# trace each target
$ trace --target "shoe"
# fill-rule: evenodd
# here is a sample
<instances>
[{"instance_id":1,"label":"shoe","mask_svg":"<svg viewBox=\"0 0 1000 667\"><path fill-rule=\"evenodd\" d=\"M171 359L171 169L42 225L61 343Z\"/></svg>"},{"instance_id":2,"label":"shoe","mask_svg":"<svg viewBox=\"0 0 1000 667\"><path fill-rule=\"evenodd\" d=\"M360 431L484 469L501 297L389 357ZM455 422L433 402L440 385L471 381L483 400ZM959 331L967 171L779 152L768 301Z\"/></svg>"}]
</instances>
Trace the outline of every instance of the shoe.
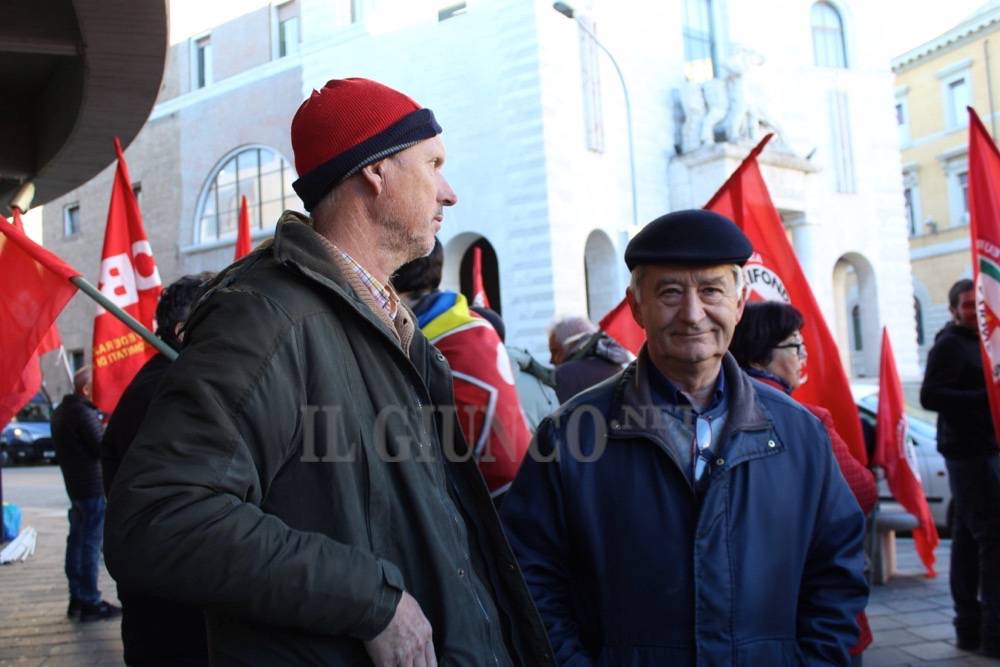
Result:
<instances>
[{"instance_id":1,"label":"shoe","mask_svg":"<svg viewBox=\"0 0 1000 667\"><path fill-rule=\"evenodd\" d=\"M970 652L977 652L980 648L980 638L978 635L958 634L956 636L956 645L958 649Z\"/></svg>"},{"instance_id":2,"label":"shoe","mask_svg":"<svg viewBox=\"0 0 1000 667\"><path fill-rule=\"evenodd\" d=\"M82 607L82 603L79 599L71 598L67 610L67 617L73 618L79 614Z\"/></svg>"},{"instance_id":3,"label":"shoe","mask_svg":"<svg viewBox=\"0 0 1000 667\"><path fill-rule=\"evenodd\" d=\"M81 605L80 618L80 622L89 622L103 620L119 617L122 613L122 608L103 600L95 605Z\"/></svg>"}]
</instances>

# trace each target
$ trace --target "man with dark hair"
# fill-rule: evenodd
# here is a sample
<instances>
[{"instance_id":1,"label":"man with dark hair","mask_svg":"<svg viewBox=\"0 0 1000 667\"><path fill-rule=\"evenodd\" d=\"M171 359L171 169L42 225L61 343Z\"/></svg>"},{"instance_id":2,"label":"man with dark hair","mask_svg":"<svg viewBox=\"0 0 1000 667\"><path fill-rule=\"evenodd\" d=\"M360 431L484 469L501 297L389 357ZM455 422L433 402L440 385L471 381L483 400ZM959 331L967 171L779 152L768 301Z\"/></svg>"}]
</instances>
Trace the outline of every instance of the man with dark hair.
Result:
<instances>
[{"instance_id":1,"label":"man with dark hair","mask_svg":"<svg viewBox=\"0 0 1000 667\"><path fill-rule=\"evenodd\" d=\"M170 365L170 360L158 353L143 366L127 387L110 419L101 444L101 460L105 493L110 494L111 486L123 458L139 429L161 379ZM162 291L155 313L157 325L156 335L172 348L178 351L182 345L182 329L196 300L208 282L215 275L212 271L182 276Z\"/></svg>"},{"instance_id":2,"label":"man with dark hair","mask_svg":"<svg viewBox=\"0 0 1000 667\"><path fill-rule=\"evenodd\" d=\"M457 424L448 365L419 330L388 280L400 266L431 251L445 211L458 200L442 172L446 156L435 115L398 91L365 78L331 80L302 104L291 122L291 142L299 179L292 185L311 216L285 210L276 226L274 239L224 270L211 282L185 326L185 349L167 372L110 491L107 534L109 569L123 587L204 607L212 664L432 666L438 664L551 665L544 629L501 530L492 502Z\"/></svg>"},{"instance_id":3,"label":"man with dark hair","mask_svg":"<svg viewBox=\"0 0 1000 667\"><path fill-rule=\"evenodd\" d=\"M204 617L200 608L176 603L168 599L130 591L127 585L119 585L118 594L122 604L122 620L121 629L125 664L132 666L155 665L209 665ZM101 457L105 492L109 493L122 461L136 435L162 379L172 362L163 355L158 353L141 368L123 393L110 419L101 444ZM157 336L175 350L182 349L183 327L195 302L214 273L204 272L196 275L185 275L172 283L162 291L156 310Z\"/></svg>"},{"instance_id":4,"label":"man with dark hair","mask_svg":"<svg viewBox=\"0 0 1000 667\"><path fill-rule=\"evenodd\" d=\"M868 598L863 569L864 518L835 464L827 434L814 417L783 393L751 381L726 351L746 301L741 268L752 252L751 243L733 222L710 211L675 211L649 223L629 242L624 259L634 278L626 295L634 318L648 338L637 360L616 376L575 396L536 431L537 455L527 456L501 509L508 535L544 621L558 662L569 665L845 665L859 631L854 619Z\"/></svg>"},{"instance_id":5,"label":"man with dark hair","mask_svg":"<svg viewBox=\"0 0 1000 667\"><path fill-rule=\"evenodd\" d=\"M452 370L456 410L465 438L473 447L474 455L492 496L497 499L507 490L530 443L531 436L519 401L509 357L496 329L484 318L471 310L464 295L440 288L444 252L437 238L429 255L416 259L401 267L393 276L392 283L405 303L413 310L419 327L432 344L445 356Z\"/></svg>"},{"instance_id":6,"label":"man with dark hair","mask_svg":"<svg viewBox=\"0 0 1000 667\"><path fill-rule=\"evenodd\" d=\"M949 310L953 318L937 335L928 356L920 397L924 408L938 412L937 448L945 458L953 500L954 514L950 571L950 586L954 602L957 645L964 650L980 650L988 656L1000 658L1000 462L987 394L977 324L976 301L973 281L963 278L949 289Z\"/></svg>"},{"instance_id":7,"label":"man with dark hair","mask_svg":"<svg viewBox=\"0 0 1000 667\"><path fill-rule=\"evenodd\" d=\"M98 573L100 568L105 514L105 500L102 487L100 460L100 443L103 430L102 415L91 401L91 372L89 367L83 367L74 374L74 392L65 396L52 415L51 428L56 454L70 501L69 520L69 531L65 556L65 572L69 583L70 599L67 615L86 622L117 617L121 612L120 608L103 600L98 585Z\"/></svg>"}]
</instances>

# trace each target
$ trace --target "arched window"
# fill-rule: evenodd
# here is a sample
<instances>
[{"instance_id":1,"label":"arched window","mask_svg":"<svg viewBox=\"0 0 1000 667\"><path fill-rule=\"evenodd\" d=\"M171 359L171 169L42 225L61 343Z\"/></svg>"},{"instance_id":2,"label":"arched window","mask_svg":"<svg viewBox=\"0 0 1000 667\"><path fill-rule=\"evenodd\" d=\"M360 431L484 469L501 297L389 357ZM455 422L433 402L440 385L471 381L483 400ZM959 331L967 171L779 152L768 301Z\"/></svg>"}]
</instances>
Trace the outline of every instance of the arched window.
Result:
<instances>
[{"instance_id":1,"label":"arched window","mask_svg":"<svg viewBox=\"0 0 1000 667\"><path fill-rule=\"evenodd\" d=\"M195 234L195 244L204 244L235 236L238 222L240 197L246 195L248 202L252 230L273 226L284 209L291 208L302 210L302 204L290 185L296 178L294 169L277 151L263 146L244 146L224 158L204 186L198 207Z\"/></svg>"},{"instance_id":2,"label":"arched window","mask_svg":"<svg viewBox=\"0 0 1000 667\"><path fill-rule=\"evenodd\" d=\"M861 310L859 305L855 305L851 310L851 315L854 344L854 350L859 351L863 350L862 325Z\"/></svg>"},{"instance_id":3,"label":"arched window","mask_svg":"<svg viewBox=\"0 0 1000 667\"><path fill-rule=\"evenodd\" d=\"M843 24L840 14L835 7L828 2L822 0L812 5L811 18L815 65L822 67L846 68L847 64Z\"/></svg>"},{"instance_id":4,"label":"arched window","mask_svg":"<svg viewBox=\"0 0 1000 667\"><path fill-rule=\"evenodd\" d=\"M711 0L684 0L683 7L684 12L683 21L684 73L688 81L703 82L712 79L716 74L715 49L715 39Z\"/></svg>"},{"instance_id":5,"label":"arched window","mask_svg":"<svg viewBox=\"0 0 1000 667\"><path fill-rule=\"evenodd\" d=\"M587 300L587 315L592 321L597 322L612 309L616 306L621 297L617 277L618 258L613 245L607 234L600 230L594 230L587 238L584 251L584 275Z\"/></svg>"}]
</instances>

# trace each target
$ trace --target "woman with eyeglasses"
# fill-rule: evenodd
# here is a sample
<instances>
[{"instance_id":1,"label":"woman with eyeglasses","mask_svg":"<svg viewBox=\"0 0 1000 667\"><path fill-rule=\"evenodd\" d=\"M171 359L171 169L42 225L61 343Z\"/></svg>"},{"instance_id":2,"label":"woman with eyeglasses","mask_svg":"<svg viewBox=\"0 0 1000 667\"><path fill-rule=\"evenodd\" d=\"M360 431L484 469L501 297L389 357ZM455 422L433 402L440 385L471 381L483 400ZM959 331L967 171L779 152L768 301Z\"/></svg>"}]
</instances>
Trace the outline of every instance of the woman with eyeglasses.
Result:
<instances>
[{"instance_id":1,"label":"woman with eyeglasses","mask_svg":"<svg viewBox=\"0 0 1000 667\"><path fill-rule=\"evenodd\" d=\"M808 355L801 332L804 322L802 315L795 307L783 302L768 301L748 303L734 333L730 351L744 370L756 380L790 394L801 385L803 370ZM816 405L802 404L823 423L830 438L834 454L843 475L863 512L869 515L877 500L877 489L874 475L851 455L847 444L837 432L830 411ZM861 665L861 652L872 642L872 635L863 611L858 618L861 634L858 642L850 651L855 665Z\"/></svg>"}]
</instances>

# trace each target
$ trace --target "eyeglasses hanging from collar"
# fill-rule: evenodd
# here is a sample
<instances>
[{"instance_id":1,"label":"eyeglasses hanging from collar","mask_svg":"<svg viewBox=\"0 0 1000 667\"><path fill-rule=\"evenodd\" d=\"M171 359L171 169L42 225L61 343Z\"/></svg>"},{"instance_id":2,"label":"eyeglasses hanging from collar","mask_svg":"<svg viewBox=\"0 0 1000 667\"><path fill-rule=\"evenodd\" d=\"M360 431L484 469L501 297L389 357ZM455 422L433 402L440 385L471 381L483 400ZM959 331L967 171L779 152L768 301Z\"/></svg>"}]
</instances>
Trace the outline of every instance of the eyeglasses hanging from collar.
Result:
<instances>
[{"instance_id":1,"label":"eyeglasses hanging from collar","mask_svg":"<svg viewBox=\"0 0 1000 667\"><path fill-rule=\"evenodd\" d=\"M693 467L693 478L695 482L699 481L703 475L705 470L711 459L712 430L710 418L698 415L695 424L695 436L693 444L694 448L692 459Z\"/></svg>"}]
</instances>

